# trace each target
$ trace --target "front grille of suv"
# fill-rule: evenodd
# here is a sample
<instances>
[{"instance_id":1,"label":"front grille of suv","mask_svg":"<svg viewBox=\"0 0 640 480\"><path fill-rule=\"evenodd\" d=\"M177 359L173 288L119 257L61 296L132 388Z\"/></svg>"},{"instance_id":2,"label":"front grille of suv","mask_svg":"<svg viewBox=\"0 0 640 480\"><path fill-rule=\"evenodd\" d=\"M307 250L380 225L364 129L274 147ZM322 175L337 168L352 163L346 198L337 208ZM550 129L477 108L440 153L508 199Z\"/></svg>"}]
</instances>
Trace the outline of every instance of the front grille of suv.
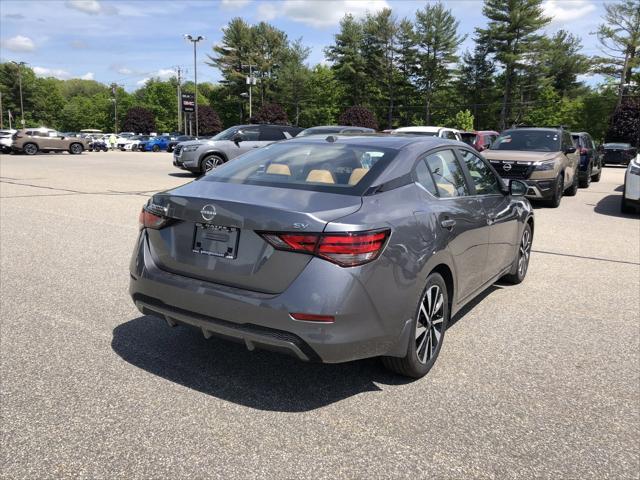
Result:
<instances>
[{"instance_id":1,"label":"front grille of suv","mask_svg":"<svg viewBox=\"0 0 640 480\"><path fill-rule=\"evenodd\" d=\"M530 162L523 163L513 162L491 161L492 166L496 169L497 173L502 177L507 178L529 178L533 170L533 166Z\"/></svg>"}]
</instances>

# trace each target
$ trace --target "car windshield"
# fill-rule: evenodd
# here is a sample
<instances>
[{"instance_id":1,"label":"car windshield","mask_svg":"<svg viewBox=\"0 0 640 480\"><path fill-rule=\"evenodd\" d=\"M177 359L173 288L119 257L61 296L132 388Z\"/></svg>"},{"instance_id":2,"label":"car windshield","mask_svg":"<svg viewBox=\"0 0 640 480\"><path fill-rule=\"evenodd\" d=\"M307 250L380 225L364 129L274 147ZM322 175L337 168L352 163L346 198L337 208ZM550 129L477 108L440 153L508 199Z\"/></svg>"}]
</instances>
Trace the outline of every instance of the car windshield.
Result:
<instances>
[{"instance_id":1,"label":"car windshield","mask_svg":"<svg viewBox=\"0 0 640 480\"><path fill-rule=\"evenodd\" d=\"M602 146L606 149L627 149L631 148L631 145L627 143L607 143Z\"/></svg>"},{"instance_id":2,"label":"car windshield","mask_svg":"<svg viewBox=\"0 0 640 480\"><path fill-rule=\"evenodd\" d=\"M529 151L551 152L556 151L560 151L560 137L559 132L548 130L526 130L513 130L505 132L499 136L491 146L490 150L506 150Z\"/></svg>"},{"instance_id":3,"label":"car windshield","mask_svg":"<svg viewBox=\"0 0 640 480\"><path fill-rule=\"evenodd\" d=\"M225 164L203 177L204 181L258 185L357 195L361 195L375 178L397 154L396 150L372 146L360 146L330 143L292 143L285 142L273 144L248 153L231 162Z\"/></svg>"},{"instance_id":4,"label":"car windshield","mask_svg":"<svg viewBox=\"0 0 640 480\"><path fill-rule=\"evenodd\" d=\"M339 127L327 127L325 128L311 128L303 131L296 136L301 137L312 135L322 135L336 133L340 133L343 129Z\"/></svg>"},{"instance_id":5,"label":"car windshield","mask_svg":"<svg viewBox=\"0 0 640 480\"><path fill-rule=\"evenodd\" d=\"M473 145L476 141L477 137L477 135L473 133L461 133L462 141L467 144L469 145Z\"/></svg>"}]
</instances>

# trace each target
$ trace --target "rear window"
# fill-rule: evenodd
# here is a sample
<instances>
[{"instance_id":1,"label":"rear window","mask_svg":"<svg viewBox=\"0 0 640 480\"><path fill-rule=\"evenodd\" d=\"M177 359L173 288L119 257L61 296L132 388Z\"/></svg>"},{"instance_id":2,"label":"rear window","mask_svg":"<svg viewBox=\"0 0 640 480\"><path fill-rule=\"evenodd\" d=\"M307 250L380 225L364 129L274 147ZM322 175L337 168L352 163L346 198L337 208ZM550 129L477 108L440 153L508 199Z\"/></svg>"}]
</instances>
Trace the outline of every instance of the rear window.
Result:
<instances>
[{"instance_id":1,"label":"rear window","mask_svg":"<svg viewBox=\"0 0 640 480\"><path fill-rule=\"evenodd\" d=\"M561 137L558 131L542 130L526 130L513 130L507 131L500 135L490 147L491 150L537 151L545 152L560 151Z\"/></svg>"},{"instance_id":2,"label":"rear window","mask_svg":"<svg viewBox=\"0 0 640 480\"><path fill-rule=\"evenodd\" d=\"M370 146L350 145L330 143L296 143L284 142L274 144L248 153L214 170L200 180L205 181L258 185L354 195L362 195L371 183L396 155L398 150Z\"/></svg>"}]
</instances>

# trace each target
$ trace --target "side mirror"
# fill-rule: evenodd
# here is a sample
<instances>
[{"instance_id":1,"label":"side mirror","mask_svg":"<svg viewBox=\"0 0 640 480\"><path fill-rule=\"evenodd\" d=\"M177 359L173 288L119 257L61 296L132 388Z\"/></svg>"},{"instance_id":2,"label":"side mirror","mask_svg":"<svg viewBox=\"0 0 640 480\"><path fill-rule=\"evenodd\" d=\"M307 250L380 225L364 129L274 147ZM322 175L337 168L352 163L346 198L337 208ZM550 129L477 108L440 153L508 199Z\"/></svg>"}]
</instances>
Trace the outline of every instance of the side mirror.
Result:
<instances>
[{"instance_id":1,"label":"side mirror","mask_svg":"<svg viewBox=\"0 0 640 480\"><path fill-rule=\"evenodd\" d=\"M528 185L525 183L519 180L512 179L509 184L509 193L514 196L524 196L528 189Z\"/></svg>"},{"instance_id":2,"label":"side mirror","mask_svg":"<svg viewBox=\"0 0 640 480\"><path fill-rule=\"evenodd\" d=\"M568 147L564 149L566 154L571 154L576 152L576 147Z\"/></svg>"},{"instance_id":3,"label":"side mirror","mask_svg":"<svg viewBox=\"0 0 640 480\"><path fill-rule=\"evenodd\" d=\"M236 133L232 138L232 141L237 145L239 145L239 143L245 140L244 136L240 133Z\"/></svg>"}]
</instances>

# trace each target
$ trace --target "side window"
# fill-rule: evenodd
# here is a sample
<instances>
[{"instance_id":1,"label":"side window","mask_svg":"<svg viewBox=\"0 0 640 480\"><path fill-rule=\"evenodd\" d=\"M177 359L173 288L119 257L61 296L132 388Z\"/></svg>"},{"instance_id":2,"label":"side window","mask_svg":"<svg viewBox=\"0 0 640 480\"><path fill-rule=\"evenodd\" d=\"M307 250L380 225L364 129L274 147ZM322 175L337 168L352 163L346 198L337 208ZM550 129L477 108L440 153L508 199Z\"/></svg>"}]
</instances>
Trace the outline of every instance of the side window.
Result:
<instances>
[{"instance_id":1,"label":"side window","mask_svg":"<svg viewBox=\"0 0 640 480\"><path fill-rule=\"evenodd\" d=\"M252 127L254 128L250 127L249 128L245 128L238 131L238 133L241 133L244 137L246 142L247 141L258 141L259 137L259 132L258 128Z\"/></svg>"},{"instance_id":2,"label":"side window","mask_svg":"<svg viewBox=\"0 0 640 480\"><path fill-rule=\"evenodd\" d=\"M443 135L443 138L447 139L456 140L456 138L454 132L450 131L445 131Z\"/></svg>"},{"instance_id":3,"label":"side window","mask_svg":"<svg viewBox=\"0 0 640 480\"><path fill-rule=\"evenodd\" d=\"M467 150L462 150L460 151L471 178L475 186L476 194L483 195L497 194L501 193L500 182L483 160L478 156Z\"/></svg>"},{"instance_id":4,"label":"side window","mask_svg":"<svg viewBox=\"0 0 640 480\"><path fill-rule=\"evenodd\" d=\"M562 138L563 142L563 149L574 147L570 134L567 132L563 132Z\"/></svg>"},{"instance_id":5,"label":"side window","mask_svg":"<svg viewBox=\"0 0 640 480\"><path fill-rule=\"evenodd\" d=\"M462 170L456 159L452 150L442 150L429 155L426 158L427 165L433 177L439 196L444 198L451 197L465 196L469 194Z\"/></svg>"},{"instance_id":6,"label":"side window","mask_svg":"<svg viewBox=\"0 0 640 480\"><path fill-rule=\"evenodd\" d=\"M265 127L260 128L259 139L261 141L275 141L282 140L286 138L282 130L280 130L275 128Z\"/></svg>"},{"instance_id":7,"label":"side window","mask_svg":"<svg viewBox=\"0 0 640 480\"><path fill-rule=\"evenodd\" d=\"M429 171L424 159L422 159L417 163L415 170L415 174L417 182L422 186L430 193L435 196L438 196L438 193L432 177Z\"/></svg>"}]
</instances>

